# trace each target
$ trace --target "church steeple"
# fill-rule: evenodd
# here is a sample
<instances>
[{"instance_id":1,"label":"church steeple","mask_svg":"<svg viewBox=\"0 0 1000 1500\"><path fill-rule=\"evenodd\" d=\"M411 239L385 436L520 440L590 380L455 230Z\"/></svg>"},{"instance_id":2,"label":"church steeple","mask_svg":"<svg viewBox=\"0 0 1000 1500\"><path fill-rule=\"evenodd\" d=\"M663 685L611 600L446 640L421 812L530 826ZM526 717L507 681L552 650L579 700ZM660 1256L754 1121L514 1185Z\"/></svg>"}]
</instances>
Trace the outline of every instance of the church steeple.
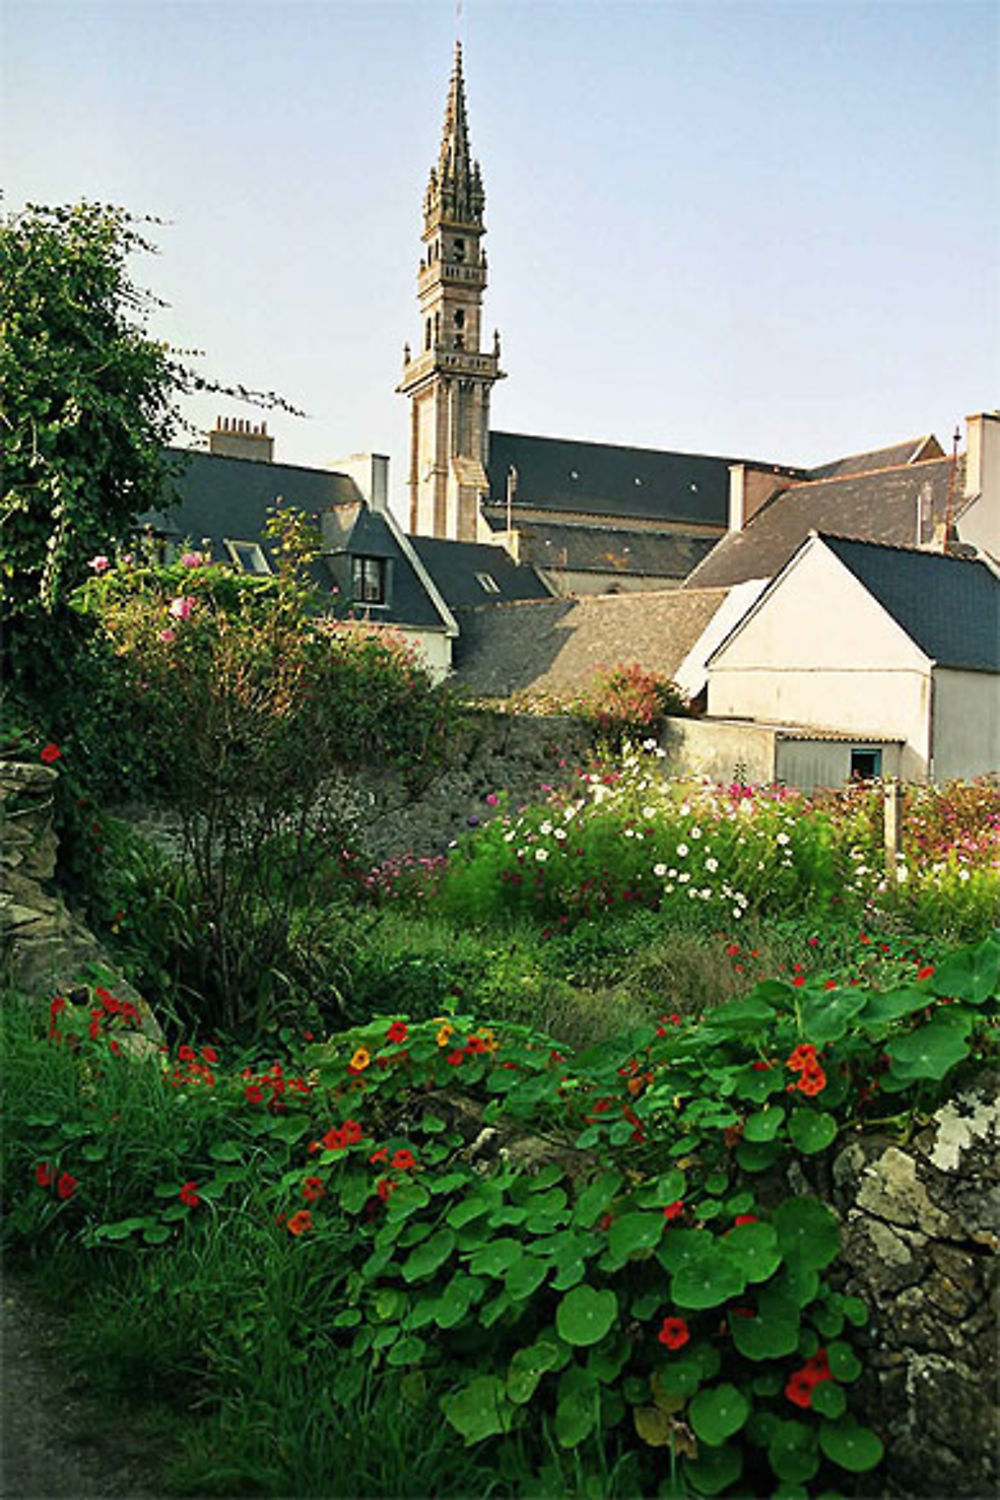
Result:
<instances>
[{"instance_id":1,"label":"church steeple","mask_svg":"<svg viewBox=\"0 0 1000 1500\"><path fill-rule=\"evenodd\" d=\"M437 166L432 166L424 202L425 226L436 217L445 217L469 224L482 225L485 201L479 164L471 158L469 143L461 44L456 40L454 61L446 107L441 146Z\"/></svg>"},{"instance_id":2,"label":"church steeple","mask_svg":"<svg viewBox=\"0 0 1000 1500\"><path fill-rule=\"evenodd\" d=\"M486 257L483 249L485 196L480 169L470 150L461 44L457 42L447 99L441 145L437 163L431 168L423 205L423 252L418 275L421 338L415 358L406 345L403 376L397 390L411 398L410 529L414 533L474 541L481 535L480 496L488 490L489 392L500 377L498 336L494 333L492 353L481 351L482 298L486 283Z\"/></svg>"}]
</instances>

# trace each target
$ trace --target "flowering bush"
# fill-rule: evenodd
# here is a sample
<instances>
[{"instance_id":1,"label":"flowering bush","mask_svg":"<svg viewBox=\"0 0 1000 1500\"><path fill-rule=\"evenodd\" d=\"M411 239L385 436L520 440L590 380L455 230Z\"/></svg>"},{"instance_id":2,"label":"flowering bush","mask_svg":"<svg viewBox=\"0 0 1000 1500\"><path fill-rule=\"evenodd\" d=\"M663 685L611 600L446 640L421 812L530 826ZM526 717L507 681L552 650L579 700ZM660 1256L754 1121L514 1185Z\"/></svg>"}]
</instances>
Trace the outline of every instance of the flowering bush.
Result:
<instances>
[{"instance_id":1,"label":"flowering bush","mask_svg":"<svg viewBox=\"0 0 1000 1500\"><path fill-rule=\"evenodd\" d=\"M280 1277L309 1312L309 1372L317 1390L331 1370L339 1403L380 1371L405 1373L428 1426L440 1415L466 1447L484 1445L515 1494L539 1468L558 1486L560 1455L577 1455L579 1475L596 1477L597 1454L611 1452L628 1472L628 1490L771 1495L788 1484L821 1494L839 1472L864 1473L879 1463L881 1442L850 1410L850 1386L862 1370L850 1336L867 1311L830 1282L840 1243L835 1216L810 1192L775 1199L773 1187L792 1160L807 1174L867 1110L875 1084L901 1119L932 1106L967 1060L989 1050L1000 990L1000 942L993 938L888 991L772 981L690 1023L674 1015L577 1056L528 1027L492 1026L457 1012L419 1023L397 1013L282 1060L227 1068L214 1044L181 1045L156 1067L134 1061L122 1044L129 1019L107 991L90 1008L54 1004L46 1050L57 1072L26 1108L24 1044L5 1074L3 1147L9 1235L34 1240L57 1231L93 1248L142 1242L147 1257L212 1243L216 1222L234 1236L247 1203L270 1210L256 1231L260 1274ZM238 1399L248 1362L239 1336L249 1309L200 1304L201 1335ZM130 1099L161 1100L155 1150Z\"/></svg>"}]
</instances>

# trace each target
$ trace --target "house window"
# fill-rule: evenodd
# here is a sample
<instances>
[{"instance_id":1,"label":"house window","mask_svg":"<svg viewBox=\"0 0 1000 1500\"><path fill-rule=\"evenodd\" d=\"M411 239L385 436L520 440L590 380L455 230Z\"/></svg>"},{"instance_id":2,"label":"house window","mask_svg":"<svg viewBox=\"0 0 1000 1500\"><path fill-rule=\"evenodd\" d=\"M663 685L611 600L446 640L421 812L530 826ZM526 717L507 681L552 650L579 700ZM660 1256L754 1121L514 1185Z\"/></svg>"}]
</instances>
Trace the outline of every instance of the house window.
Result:
<instances>
[{"instance_id":1,"label":"house window","mask_svg":"<svg viewBox=\"0 0 1000 1500\"><path fill-rule=\"evenodd\" d=\"M492 594L500 594L500 587L494 578L489 573L476 573L476 577L480 585L485 592Z\"/></svg>"},{"instance_id":2,"label":"house window","mask_svg":"<svg viewBox=\"0 0 1000 1500\"><path fill-rule=\"evenodd\" d=\"M359 556L352 558L352 592L355 603L382 604L386 603L386 583L387 565L385 559Z\"/></svg>"},{"instance_id":3,"label":"house window","mask_svg":"<svg viewBox=\"0 0 1000 1500\"><path fill-rule=\"evenodd\" d=\"M269 575L272 571L260 545L256 543L229 539L223 539L232 560L243 572L261 575Z\"/></svg>"},{"instance_id":4,"label":"house window","mask_svg":"<svg viewBox=\"0 0 1000 1500\"><path fill-rule=\"evenodd\" d=\"M852 748L850 754L850 780L864 781L877 779L881 776L882 768L882 752L880 748Z\"/></svg>"}]
</instances>

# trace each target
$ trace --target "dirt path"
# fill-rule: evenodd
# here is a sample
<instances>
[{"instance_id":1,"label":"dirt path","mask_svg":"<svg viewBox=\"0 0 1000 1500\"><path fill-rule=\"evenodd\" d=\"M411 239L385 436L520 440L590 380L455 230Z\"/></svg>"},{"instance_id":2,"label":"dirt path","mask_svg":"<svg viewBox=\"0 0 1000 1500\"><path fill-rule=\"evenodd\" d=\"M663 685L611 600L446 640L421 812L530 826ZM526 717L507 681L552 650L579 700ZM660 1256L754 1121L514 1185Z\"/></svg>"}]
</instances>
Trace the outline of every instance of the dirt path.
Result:
<instances>
[{"instance_id":1,"label":"dirt path","mask_svg":"<svg viewBox=\"0 0 1000 1500\"><path fill-rule=\"evenodd\" d=\"M155 1462L140 1440L130 1436L126 1420L107 1431L94 1402L61 1371L53 1353L59 1324L44 1310L19 1278L5 1272L0 1285L0 1495L5 1500L90 1500L94 1497L131 1497L135 1500L155 1500Z\"/></svg>"}]
</instances>

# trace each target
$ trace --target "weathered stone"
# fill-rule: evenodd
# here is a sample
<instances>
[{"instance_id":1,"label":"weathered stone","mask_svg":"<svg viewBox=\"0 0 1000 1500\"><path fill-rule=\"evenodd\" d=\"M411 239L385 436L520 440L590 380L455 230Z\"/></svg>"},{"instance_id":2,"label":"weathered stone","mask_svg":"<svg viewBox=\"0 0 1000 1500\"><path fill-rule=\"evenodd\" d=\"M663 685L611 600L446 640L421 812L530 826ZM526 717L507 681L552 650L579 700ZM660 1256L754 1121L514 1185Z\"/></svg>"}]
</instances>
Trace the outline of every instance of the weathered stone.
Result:
<instances>
[{"instance_id":1,"label":"weathered stone","mask_svg":"<svg viewBox=\"0 0 1000 1500\"><path fill-rule=\"evenodd\" d=\"M917 1164L913 1157L894 1147L889 1147L878 1160L865 1168L862 1185L857 1195L857 1206L893 1224L943 1232L948 1229L948 1216L935 1207L924 1185L917 1176Z\"/></svg>"}]
</instances>

